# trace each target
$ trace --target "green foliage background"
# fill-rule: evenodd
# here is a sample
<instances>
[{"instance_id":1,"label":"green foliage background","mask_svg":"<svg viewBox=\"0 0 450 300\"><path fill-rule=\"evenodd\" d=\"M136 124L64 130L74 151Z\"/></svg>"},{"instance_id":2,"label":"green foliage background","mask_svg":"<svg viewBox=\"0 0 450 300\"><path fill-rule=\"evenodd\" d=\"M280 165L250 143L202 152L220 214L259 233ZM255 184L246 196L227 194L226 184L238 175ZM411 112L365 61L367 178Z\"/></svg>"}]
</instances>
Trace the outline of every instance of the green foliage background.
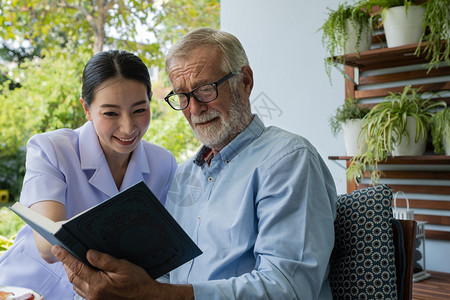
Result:
<instances>
[{"instance_id":1,"label":"green foliage background","mask_svg":"<svg viewBox=\"0 0 450 300\"><path fill-rule=\"evenodd\" d=\"M85 117L79 101L81 80L80 80L83 67L88 58L87 54L69 55L63 52L53 57L27 59L20 68L16 68L11 71L10 77L18 79L21 84L20 88L9 90L8 86L11 81L5 81L0 88L0 140L2 145L1 154L7 154L15 153L17 149L25 145L26 141L34 134L65 127L76 128L85 122Z\"/></svg>"},{"instance_id":2,"label":"green foliage background","mask_svg":"<svg viewBox=\"0 0 450 300\"><path fill-rule=\"evenodd\" d=\"M7 208L3 206L0 210L0 255L12 245L13 241L18 230L23 226L24 222Z\"/></svg>"},{"instance_id":3,"label":"green foliage background","mask_svg":"<svg viewBox=\"0 0 450 300\"><path fill-rule=\"evenodd\" d=\"M114 36L108 34L108 30L103 40L105 49L121 49L130 51L140 56L147 65L162 70L164 54L177 39L192 29L204 26L218 28L220 16L219 0L184 0L162 1L160 6L155 5L157 1L120 0L88 1L68 0L64 1L44 0L0 0L0 189L9 189L10 201L18 201L25 169L25 146L28 139L34 134L62 128L77 128L86 121L84 113L79 100L81 92L81 76L85 64L94 53L94 37L98 34L88 16L98 20L101 16L101 11L96 5L103 2L108 8L104 23L106 29L114 29ZM164 102L163 98L171 89L166 75L161 71L158 82L152 77L152 83L154 95L151 102L152 118L150 126L144 138L171 151L179 163L194 153L201 144L194 138L190 128L182 113L174 111ZM14 235L23 222L6 208L1 208L0 213L0 252L11 244ZM157 41L147 42L137 41L135 37L143 30L153 34ZM139 21L145 27L138 26Z\"/></svg>"}]
</instances>

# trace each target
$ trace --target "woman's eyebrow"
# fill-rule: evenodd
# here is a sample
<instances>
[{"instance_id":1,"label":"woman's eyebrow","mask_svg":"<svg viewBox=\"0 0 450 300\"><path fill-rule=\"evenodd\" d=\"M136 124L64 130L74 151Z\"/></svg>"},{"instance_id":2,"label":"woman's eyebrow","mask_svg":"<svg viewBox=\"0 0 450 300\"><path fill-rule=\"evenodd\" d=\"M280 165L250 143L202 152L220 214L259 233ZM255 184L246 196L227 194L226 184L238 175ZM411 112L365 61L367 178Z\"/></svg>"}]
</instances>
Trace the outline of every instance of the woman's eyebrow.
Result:
<instances>
[{"instance_id":1,"label":"woman's eyebrow","mask_svg":"<svg viewBox=\"0 0 450 300\"><path fill-rule=\"evenodd\" d=\"M102 108L120 108L120 105L110 104L103 104L98 107ZM132 104L132 107L137 106L144 104L148 103L147 102L147 100L142 100L137 102L136 102Z\"/></svg>"},{"instance_id":2,"label":"woman's eyebrow","mask_svg":"<svg viewBox=\"0 0 450 300\"><path fill-rule=\"evenodd\" d=\"M135 107L133 106L138 106L144 104L145 104L149 101L145 100L143 100L135 102L132 106Z\"/></svg>"}]
</instances>

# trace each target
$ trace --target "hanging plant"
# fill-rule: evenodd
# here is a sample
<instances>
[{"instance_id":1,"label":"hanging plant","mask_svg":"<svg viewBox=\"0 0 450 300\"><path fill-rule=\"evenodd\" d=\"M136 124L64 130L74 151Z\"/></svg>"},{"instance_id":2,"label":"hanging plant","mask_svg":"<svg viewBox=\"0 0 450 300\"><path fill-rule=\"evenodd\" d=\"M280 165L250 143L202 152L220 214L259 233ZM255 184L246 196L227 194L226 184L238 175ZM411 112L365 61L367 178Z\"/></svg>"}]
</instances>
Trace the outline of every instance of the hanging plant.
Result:
<instances>
[{"instance_id":1,"label":"hanging plant","mask_svg":"<svg viewBox=\"0 0 450 300\"><path fill-rule=\"evenodd\" d=\"M432 143L434 147L434 152L437 154L442 154L445 152L444 145L444 141L450 141L450 109L448 108L438 112L434 115L432 117L430 121L431 127ZM448 148L447 151L448 153Z\"/></svg>"},{"instance_id":2,"label":"hanging plant","mask_svg":"<svg viewBox=\"0 0 450 300\"><path fill-rule=\"evenodd\" d=\"M416 50L415 54L419 56L421 52L426 53L426 58L430 60L428 67L429 72L433 67L437 68L443 60L448 64L450 64L450 0L428 0L425 4L426 9L424 19L424 33L421 38L420 42L426 41L425 47L421 50L420 43Z\"/></svg>"},{"instance_id":3,"label":"hanging plant","mask_svg":"<svg viewBox=\"0 0 450 300\"><path fill-rule=\"evenodd\" d=\"M345 63L346 44L349 39L349 29L346 25L346 21L349 20L352 25L356 30L356 39L355 46L357 55L359 55L359 51L358 49L365 33L368 29L371 36L372 22L370 14L358 5L351 5L344 3L338 6L336 10L334 10L327 8L329 12L328 17L320 29L323 33L322 38L322 44L326 50L327 56L324 60L325 66L325 70L331 82L331 70L332 66Z\"/></svg>"}]
</instances>

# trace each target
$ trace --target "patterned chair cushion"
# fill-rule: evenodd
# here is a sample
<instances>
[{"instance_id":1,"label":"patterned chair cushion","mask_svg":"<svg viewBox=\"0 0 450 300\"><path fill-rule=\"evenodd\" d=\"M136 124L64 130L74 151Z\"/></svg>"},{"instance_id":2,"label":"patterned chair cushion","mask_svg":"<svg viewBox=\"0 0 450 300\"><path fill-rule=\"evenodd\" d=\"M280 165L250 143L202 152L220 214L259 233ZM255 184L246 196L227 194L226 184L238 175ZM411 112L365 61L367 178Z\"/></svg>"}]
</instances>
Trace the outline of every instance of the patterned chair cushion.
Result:
<instances>
[{"instance_id":1,"label":"patterned chair cushion","mask_svg":"<svg viewBox=\"0 0 450 300\"><path fill-rule=\"evenodd\" d=\"M397 299L396 271L392 224L393 220L391 207L392 195L391 189L385 185L378 186L361 189L338 197L337 214L335 225L335 246L330 261L330 272L329 277L334 299Z\"/></svg>"}]
</instances>

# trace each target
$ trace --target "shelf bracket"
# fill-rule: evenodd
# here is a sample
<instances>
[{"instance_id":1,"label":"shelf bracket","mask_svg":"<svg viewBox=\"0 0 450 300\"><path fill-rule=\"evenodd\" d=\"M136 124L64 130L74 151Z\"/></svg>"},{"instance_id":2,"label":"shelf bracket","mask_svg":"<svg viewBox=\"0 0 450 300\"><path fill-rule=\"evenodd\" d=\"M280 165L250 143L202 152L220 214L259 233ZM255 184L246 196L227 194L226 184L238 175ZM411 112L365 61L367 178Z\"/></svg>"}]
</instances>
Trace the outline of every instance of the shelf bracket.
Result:
<instances>
[{"instance_id":1,"label":"shelf bracket","mask_svg":"<svg viewBox=\"0 0 450 300\"><path fill-rule=\"evenodd\" d=\"M352 82L355 86L359 85L359 69L358 67L354 67L354 78L358 79L356 81L348 75L345 71L345 70L338 66L334 66L343 74L344 74L345 78Z\"/></svg>"}]
</instances>

